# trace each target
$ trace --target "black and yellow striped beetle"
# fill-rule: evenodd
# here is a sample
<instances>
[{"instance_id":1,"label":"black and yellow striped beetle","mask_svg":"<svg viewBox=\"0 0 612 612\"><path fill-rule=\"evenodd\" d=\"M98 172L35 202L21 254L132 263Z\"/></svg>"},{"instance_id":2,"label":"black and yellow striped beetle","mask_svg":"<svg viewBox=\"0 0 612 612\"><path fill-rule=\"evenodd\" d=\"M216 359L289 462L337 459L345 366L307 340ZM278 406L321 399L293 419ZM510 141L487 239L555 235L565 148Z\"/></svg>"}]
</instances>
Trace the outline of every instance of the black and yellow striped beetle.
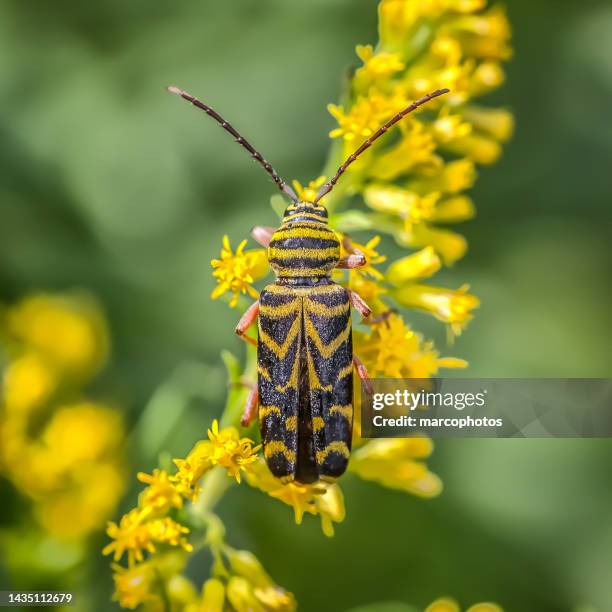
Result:
<instances>
[{"instance_id":1,"label":"black and yellow striped beetle","mask_svg":"<svg viewBox=\"0 0 612 612\"><path fill-rule=\"evenodd\" d=\"M399 112L383 125L348 157L331 180L322 186L313 202L300 201L295 193L258 151L212 108L177 87L168 87L169 91L178 95L204 111L232 135L269 174L282 192L291 199L279 228L255 227L252 234L256 241L268 249L268 258L277 280L263 289L258 300L248 308L234 331L246 341L256 344L258 352L258 383L249 394L242 422L245 427L252 421L259 405L259 420L265 458L272 473L284 482L312 483L321 480L334 480L346 470L350 453L353 415L353 366L367 391L369 384L366 369L352 351L350 306L356 308L364 318L370 316L370 309L356 293L335 283L329 275L334 268L355 268L367 263L363 254L354 251L342 258L340 241L328 224L326 208L319 202L333 187L351 163L391 127L409 113L430 100L449 91L444 89L428 94ZM258 342L244 334L258 320Z\"/></svg>"}]
</instances>

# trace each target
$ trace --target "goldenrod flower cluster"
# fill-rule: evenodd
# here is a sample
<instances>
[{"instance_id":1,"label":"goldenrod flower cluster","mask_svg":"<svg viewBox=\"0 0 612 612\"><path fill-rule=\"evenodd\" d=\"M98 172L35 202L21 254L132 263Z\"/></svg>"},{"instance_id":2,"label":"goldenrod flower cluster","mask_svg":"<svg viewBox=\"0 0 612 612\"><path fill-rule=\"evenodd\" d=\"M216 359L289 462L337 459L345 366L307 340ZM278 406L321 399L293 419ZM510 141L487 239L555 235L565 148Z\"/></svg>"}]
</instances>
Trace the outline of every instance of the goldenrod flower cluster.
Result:
<instances>
[{"instance_id":1,"label":"goldenrod flower cluster","mask_svg":"<svg viewBox=\"0 0 612 612\"><path fill-rule=\"evenodd\" d=\"M143 603L159 602L163 597L171 597L172 585L187 584L181 573L185 558L176 551L192 552L195 546L208 546L215 557L213 576L204 586L201 596L207 603L218 598L229 603L237 610L292 610L295 606L293 596L273 583L261 568L255 580L260 563L245 550L239 554L226 544L224 531L219 518L209 510L218 496L233 482L240 483L243 473L248 484L291 507L297 524L301 524L304 514L318 515L324 535L334 535L334 525L345 518L344 500L339 484L323 483L308 485L297 483L283 484L270 473L262 457L258 455L259 448L249 438L241 438L234 426L220 427L216 419L208 432L208 439L198 442L186 458L173 460L176 468L172 473L159 469L150 474L139 473L137 478L148 486L140 493L138 506L124 515L118 524L110 521L107 532L112 541L104 549L104 554L113 554L116 597L122 606L132 608ZM356 452L350 470L359 477L424 497L436 496L442 487L439 479L429 471L423 461L431 452L431 442L426 439L377 440L364 445ZM172 602L180 610L190 610L186 603L194 604L192 597L182 603ZM194 537L202 530L205 534L199 545ZM169 558L174 560L171 571L167 571ZM236 575L228 574L228 560ZM126 556L127 566L118 564ZM246 566L251 567L251 574L246 573ZM191 585L188 592L196 593Z\"/></svg>"},{"instance_id":2,"label":"goldenrod flower cluster","mask_svg":"<svg viewBox=\"0 0 612 612\"><path fill-rule=\"evenodd\" d=\"M0 470L31 503L31 518L37 523L22 526L31 534L40 532L40 538L50 536L62 541L73 542L100 528L113 513L124 488L124 470L122 452L124 434L122 421L118 411L107 405L89 399L83 389L105 362L108 351L108 338L105 321L96 303L86 295L59 295L37 294L5 309L0 326L2 333L2 348L6 361L3 369L0 408Z\"/></svg>"},{"instance_id":3,"label":"goldenrod flower cluster","mask_svg":"<svg viewBox=\"0 0 612 612\"><path fill-rule=\"evenodd\" d=\"M195 501L200 491L200 482L209 471L218 466L226 470L227 475L239 482L241 473L257 460L257 447L247 438L240 438L235 427L220 428L216 419L208 433L208 440L198 442L185 459L175 459L176 471L171 475L165 470L155 469L151 475L139 473L138 479L149 486L140 494L138 507L125 514L118 524L110 521L107 532L114 541L104 548L104 554L114 553L114 560L118 561L127 553L128 567L144 560L143 552L155 553L157 544L179 547L191 552L192 546L185 537L190 530L170 516L173 510L183 509L184 500Z\"/></svg>"},{"instance_id":4,"label":"goldenrod flower cluster","mask_svg":"<svg viewBox=\"0 0 612 612\"><path fill-rule=\"evenodd\" d=\"M118 523L109 522L107 532L112 541L103 550L103 554L113 554L114 563L115 597L123 607L134 608L141 604L153 610L168 600L172 601L172 609L181 611L224 610L225 602L236 610L294 610L295 604L293 596L275 584L255 557L247 551L238 551L225 544L223 525L209 510L211 491L222 490L233 481L240 483L243 472L250 481L265 466L258 458L258 447L247 438L241 438L234 427L220 427L216 419L208 432L208 439L198 442L185 459L174 459L176 469L171 473L157 468L150 474L138 473L138 479L148 486L140 493L138 506L123 516ZM205 544L214 556L213 576L204 585L200 594L181 572L185 564L185 554ZM204 531L204 537L194 544L189 539L193 531ZM125 555L128 565L119 564Z\"/></svg>"},{"instance_id":5,"label":"goldenrod flower cluster","mask_svg":"<svg viewBox=\"0 0 612 612\"><path fill-rule=\"evenodd\" d=\"M344 253L363 252L367 265L348 271L334 271L334 279L360 294L374 311L371 321L354 329L355 353L362 358L373 377L429 378L443 368L466 368L465 360L441 356L437 348L410 327L406 309L420 309L444 323L451 338L462 333L480 302L463 282L452 288L437 287L428 282L444 265L451 265L466 253L466 239L445 227L474 216L474 204L465 192L474 184L477 164L490 164L500 156L501 145L512 133L512 117L507 111L479 105L474 101L503 83L502 62L510 56L510 27L501 8L488 8L486 0L381 0L379 7L379 41L376 46L362 45L355 49L361 65L355 70L341 104L328 106L338 125L330 134L333 144L323 175L305 185L292 182L299 199L313 200L322 184L363 140L410 102L435 89L447 87L450 92L398 124L353 164L334 190L322 200L330 214L330 224L339 235ZM255 383L255 351L248 349L246 367L230 376L231 389L221 422L214 422L205 440L198 442L186 458L175 459L176 472L157 471L139 478L149 486L140 496L139 506L108 528L113 542L105 549L118 559L127 553L128 567L115 565L116 596L124 607L170 600L173 610L294 610L294 597L273 583L251 553L234 551L225 541L225 531L212 509L229 485L242 481L291 507L298 525L308 513L319 517L324 534L330 537L345 515L344 497L338 483L284 484L272 476L258 452L257 442L241 437L236 428L250 385ZM369 481L427 499L441 493L441 480L425 464L434 447L428 438L361 441L356 417L354 448L348 472ZM255 284L270 273L265 248L246 249L247 241L242 239L235 251L225 235L219 259L211 261L216 285L211 298L227 297L230 306L244 310L258 294ZM180 572L190 548L208 547L214 559L212 575L199 592ZM455 602L445 599L432 603L426 612L459 612ZM494 604L476 604L468 612L499 612ZM389 237L407 251L390 258ZM276 195L272 206L277 212L285 206ZM357 240L357 232L365 232L365 238Z\"/></svg>"},{"instance_id":6,"label":"goldenrod flower cluster","mask_svg":"<svg viewBox=\"0 0 612 612\"><path fill-rule=\"evenodd\" d=\"M226 469L228 476L235 478L237 483L241 483L241 471L245 471L256 459L256 454L261 446L254 447L252 442L247 438L240 438L237 430L233 427L229 427L219 430L219 423L215 420L208 432L208 440L199 442L186 459L175 459L175 463L179 470L173 479L179 486L180 490L194 500L199 491L198 483L204 474L214 466L219 465Z\"/></svg>"},{"instance_id":7,"label":"goldenrod flower cluster","mask_svg":"<svg viewBox=\"0 0 612 612\"><path fill-rule=\"evenodd\" d=\"M356 70L344 106L330 105L329 110L339 124L329 135L340 140L332 152L326 173L330 173L362 141L372 135L378 127L411 101L435 89L446 87L451 91L400 123L392 134L380 139L353 164L326 204L335 212L331 220L340 231L375 230L389 234L400 246L416 250L390 264L382 279L361 274L361 292L372 297L375 312L386 307L377 298L384 291L386 297L402 306L426 311L448 325L451 334L459 335L480 303L465 284L451 289L430 286L423 281L434 275L442 265L450 265L462 257L468 248L465 239L444 226L469 219L474 215L474 203L464 192L474 184L477 164L490 164L499 158L502 143L511 136L513 121L510 112L478 105L474 100L496 88L503 82L502 61L510 56L510 28L503 10L498 7L488 8L486 0L421 2L417 0L382 0L379 5L379 42L377 47L359 46L356 52L363 64ZM346 194L362 194L366 209L337 210ZM351 271L349 282L353 289L360 271Z\"/></svg>"}]
</instances>

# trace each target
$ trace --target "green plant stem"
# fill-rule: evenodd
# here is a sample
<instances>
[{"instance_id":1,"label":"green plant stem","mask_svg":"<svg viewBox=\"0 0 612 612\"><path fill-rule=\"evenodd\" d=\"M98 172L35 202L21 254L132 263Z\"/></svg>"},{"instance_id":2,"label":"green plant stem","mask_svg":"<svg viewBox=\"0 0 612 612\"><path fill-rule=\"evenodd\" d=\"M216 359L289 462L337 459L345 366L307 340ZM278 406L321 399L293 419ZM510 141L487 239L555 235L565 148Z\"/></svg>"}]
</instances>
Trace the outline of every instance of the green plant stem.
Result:
<instances>
[{"instance_id":1,"label":"green plant stem","mask_svg":"<svg viewBox=\"0 0 612 612\"><path fill-rule=\"evenodd\" d=\"M213 509L229 488L233 485L235 481L227 475L223 469L219 467L215 467L205 475L202 481L202 490L192 506L191 512L200 518L205 518Z\"/></svg>"}]
</instances>

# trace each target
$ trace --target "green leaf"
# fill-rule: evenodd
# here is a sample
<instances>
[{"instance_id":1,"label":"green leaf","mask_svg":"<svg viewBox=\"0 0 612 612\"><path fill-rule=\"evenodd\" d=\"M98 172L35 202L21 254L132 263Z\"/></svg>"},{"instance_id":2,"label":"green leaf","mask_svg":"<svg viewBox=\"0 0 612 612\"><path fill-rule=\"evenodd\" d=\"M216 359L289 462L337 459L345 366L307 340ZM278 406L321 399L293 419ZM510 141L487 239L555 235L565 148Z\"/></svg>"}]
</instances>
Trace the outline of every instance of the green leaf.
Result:
<instances>
[{"instance_id":1,"label":"green leaf","mask_svg":"<svg viewBox=\"0 0 612 612\"><path fill-rule=\"evenodd\" d=\"M374 229L378 232L389 234L397 240L398 233L402 231L403 227L401 219L392 217L388 215L355 210L347 210L330 217L330 225L335 229L345 232L368 230Z\"/></svg>"},{"instance_id":2,"label":"green leaf","mask_svg":"<svg viewBox=\"0 0 612 612\"><path fill-rule=\"evenodd\" d=\"M372 229L374 225L373 224L372 215L362 211L354 210L348 210L330 216L329 221L330 225L334 228L344 232L356 231Z\"/></svg>"}]
</instances>

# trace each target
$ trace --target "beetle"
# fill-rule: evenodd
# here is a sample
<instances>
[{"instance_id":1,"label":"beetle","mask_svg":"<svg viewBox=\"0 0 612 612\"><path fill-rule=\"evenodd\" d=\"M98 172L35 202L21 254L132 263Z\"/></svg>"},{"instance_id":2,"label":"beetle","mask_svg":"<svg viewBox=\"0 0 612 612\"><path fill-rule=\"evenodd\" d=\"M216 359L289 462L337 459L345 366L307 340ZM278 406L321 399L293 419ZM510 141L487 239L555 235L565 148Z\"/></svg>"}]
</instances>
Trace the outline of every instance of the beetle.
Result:
<instances>
[{"instance_id":1,"label":"beetle","mask_svg":"<svg viewBox=\"0 0 612 612\"><path fill-rule=\"evenodd\" d=\"M265 170L284 194L291 200L279 228L255 227L252 232L254 239L268 249L268 260L277 280L263 289L258 300L247 309L234 330L241 338L257 346L258 382L248 396L242 424L248 426L258 412L265 459L272 474L284 482L314 483L319 480L333 481L345 471L350 457L353 413L353 367L357 372L367 392L371 388L366 368L352 352L350 306L356 308L365 319L371 314L370 308L358 294L334 282L330 275L334 268L352 269L366 264L365 256L355 250L342 258L340 241L328 224L327 210L319 201L334 188L340 177L355 160L392 126L420 106L450 90L438 89L414 102L396 114L368 138L345 160L331 179L321 187L312 202L300 200L292 189L254 147L212 108L178 87L172 86L167 89L204 111L234 137ZM247 330L258 322L258 341L246 335Z\"/></svg>"}]
</instances>

